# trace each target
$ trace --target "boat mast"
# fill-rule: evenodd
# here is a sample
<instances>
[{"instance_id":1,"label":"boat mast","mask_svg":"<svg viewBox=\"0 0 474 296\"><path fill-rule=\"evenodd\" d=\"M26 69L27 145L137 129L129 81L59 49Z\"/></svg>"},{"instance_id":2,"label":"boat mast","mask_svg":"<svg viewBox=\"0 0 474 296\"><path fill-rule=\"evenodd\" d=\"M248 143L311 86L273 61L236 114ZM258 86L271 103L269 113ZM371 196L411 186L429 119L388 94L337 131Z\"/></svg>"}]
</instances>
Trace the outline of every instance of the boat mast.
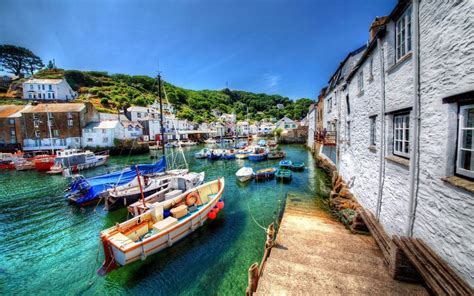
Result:
<instances>
[{"instance_id":1,"label":"boat mast","mask_svg":"<svg viewBox=\"0 0 474 296\"><path fill-rule=\"evenodd\" d=\"M137 164L135 167L136 171L136 173L138 181L140 191L141 195L142 202L145 210L146 208L145 199L143 189L141 183L140 176Z\"/></svg>"},{"instance_id":2,"label":"boat mast","mask_svg":"<svg viewBox=\"0 0 474 296\"><path fill-rule=\"evenodd\" d=\"M163 106L162 102L161 85L161 76L159 72L157 76L158 82L158 93L160 105L160 128L161 132L162 146L163 155L165 158L165 141L164 134L163 115Z\"/></svg>"},{"instance_id":3,"label":"boat mast","mask_svg":"<svg viewBox=\"0 0 474 296\"><path fill-rule=\"evenodd\" d=\"M52 155L54 155L55 154L53 146L52 133L51 131L50 118L48 110L48 105L46 104L45 106L47 118L47 124L49 133L51 149L52 151Z\"/></svg>"}]
</instances>

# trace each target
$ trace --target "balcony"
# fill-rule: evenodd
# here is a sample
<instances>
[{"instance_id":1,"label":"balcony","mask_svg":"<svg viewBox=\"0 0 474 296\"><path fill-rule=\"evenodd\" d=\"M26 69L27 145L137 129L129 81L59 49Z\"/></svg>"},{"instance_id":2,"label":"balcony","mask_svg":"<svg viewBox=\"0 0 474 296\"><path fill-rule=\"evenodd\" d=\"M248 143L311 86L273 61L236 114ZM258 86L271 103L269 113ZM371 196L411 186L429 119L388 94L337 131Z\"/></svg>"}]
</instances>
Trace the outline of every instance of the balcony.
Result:
<instances>
[{"instance_id":1,"label":"balcony","mask_svg":"<svg viewBox=\"0 0 474 296\"><path fill-rule=\"evenodd\" d=\"M330 146L336 146L336 131L316 131L315 134L315 139L317 143Z\"/></svg>"}]
</instances>

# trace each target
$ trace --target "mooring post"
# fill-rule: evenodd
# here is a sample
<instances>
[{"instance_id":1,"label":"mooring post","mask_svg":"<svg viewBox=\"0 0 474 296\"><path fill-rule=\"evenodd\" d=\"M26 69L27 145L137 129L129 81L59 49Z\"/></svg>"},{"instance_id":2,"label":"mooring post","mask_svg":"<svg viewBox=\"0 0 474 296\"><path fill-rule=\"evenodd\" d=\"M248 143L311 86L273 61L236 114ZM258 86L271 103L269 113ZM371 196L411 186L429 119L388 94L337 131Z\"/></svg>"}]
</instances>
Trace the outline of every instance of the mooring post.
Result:
<instances>
[{"instance_id":1,"label":"mooring post","mask_svg":"<svg viewBox=\"0 0 474 296\"><path fill-rule=\"evenodd\" d=\"M246 290L246 296L250 296L254 294L256 291L259 278L259 272L258 263L254 263L249 267L248 274L248 286Z\"/></svg>"}]
</instances>

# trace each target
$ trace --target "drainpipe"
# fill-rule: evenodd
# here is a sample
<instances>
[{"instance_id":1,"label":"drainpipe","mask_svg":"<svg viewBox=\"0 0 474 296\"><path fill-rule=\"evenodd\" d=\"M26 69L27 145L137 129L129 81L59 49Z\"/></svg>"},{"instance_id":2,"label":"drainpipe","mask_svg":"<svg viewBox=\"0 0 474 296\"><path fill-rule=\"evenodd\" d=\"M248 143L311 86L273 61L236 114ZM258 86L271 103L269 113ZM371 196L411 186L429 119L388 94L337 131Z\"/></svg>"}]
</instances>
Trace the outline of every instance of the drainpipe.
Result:
<instances>
[{"instance_id":1,"label":"drainpipe","mask_svg":"<svg viewBox=\"0 0 474 296\"><path fill-rule=\"evenodd\" d=\"M341 118L340 107L341 103L338 97L340 95L340 91L336 85L334 99L337 104L337 108L336 127L336 168L338 173L340 169L340 142L339 144L341 125Z\"/></svg>"},{"instance_id":2,"label":"drainpipe","mask_svg":"<svg viewBox=\"0 0 474 296\"><path fill-rule=\"evenodd\" d=\"M414 68L414 82L413 119L413 144L410 153L410 180L409 203L409 221L407 225L406 234L408 236L413 236L413 231L416 212L418 185L419 181L418 177L419 173L419 145L420 123L420 95L419 91L420 85L420 75L419 71L420 67L419 55L420 51L419 46L419 0L413 0L413 46Z\"/></svg>"},{"instance_id":3,"label":"drainpipe","mask_svg":"<svg viewBox=\"0 0 474 296\"><path fill-rule=\"evenodd\" d=\"M377 40L377 46L379 49L380 70L381 90L380 122L381 126L380 127L380 144L379 167L379 172L378 183L379 185L376 209L376 218L378 222L380 219L380 215L382 202L384 181L385 161L384 159L385 155L385 79L384 58L384 54L383 45L381 41L379 36L376 36Z\"/></svg>"}]
</instances>

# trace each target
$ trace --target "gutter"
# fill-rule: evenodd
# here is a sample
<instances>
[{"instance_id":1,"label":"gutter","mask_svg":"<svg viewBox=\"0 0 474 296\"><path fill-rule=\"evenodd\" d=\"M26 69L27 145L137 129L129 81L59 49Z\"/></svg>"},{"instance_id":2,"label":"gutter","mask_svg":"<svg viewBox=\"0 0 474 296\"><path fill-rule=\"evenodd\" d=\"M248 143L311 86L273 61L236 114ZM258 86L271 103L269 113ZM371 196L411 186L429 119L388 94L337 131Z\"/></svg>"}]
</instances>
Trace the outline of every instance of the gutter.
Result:
<instances>
[{"instance_id":1,"label":"gutter","mask_svg":"<svg viewBox=\"0 0 474 296\"><path fill-rule=\"evenodd\" d=\"M379 166L379 170L378 183L379 185L376 208L376 218L378 222L380 218L383 194L384 179L385 169L385 163L384 159L385 155L385 77L384 56L384 52L380 36L376 36L377 42L377 47L379 48L380 68L381 76L380 74L381 84L381 95L380 118L381 125L380 129L381 133L380 138L380 145Z\"/></svg>"},{"instance_id":2,"label":"gutter","mask_svg":"<svg viewBox=\"0 0 474 296\"><path fill-rule=\"evenodd\" d=\"M410 237L413 236L413 231L416 213L418 188L419 182L419 152L420 118L420 59L419 36L419 0L413 0L413 34L414 80L413 114L413 126L412 133L413 135L412 148L410 152L410 180L409 203L409 219L406 231L406 235Z\"/></svg>"}]
</instances>

